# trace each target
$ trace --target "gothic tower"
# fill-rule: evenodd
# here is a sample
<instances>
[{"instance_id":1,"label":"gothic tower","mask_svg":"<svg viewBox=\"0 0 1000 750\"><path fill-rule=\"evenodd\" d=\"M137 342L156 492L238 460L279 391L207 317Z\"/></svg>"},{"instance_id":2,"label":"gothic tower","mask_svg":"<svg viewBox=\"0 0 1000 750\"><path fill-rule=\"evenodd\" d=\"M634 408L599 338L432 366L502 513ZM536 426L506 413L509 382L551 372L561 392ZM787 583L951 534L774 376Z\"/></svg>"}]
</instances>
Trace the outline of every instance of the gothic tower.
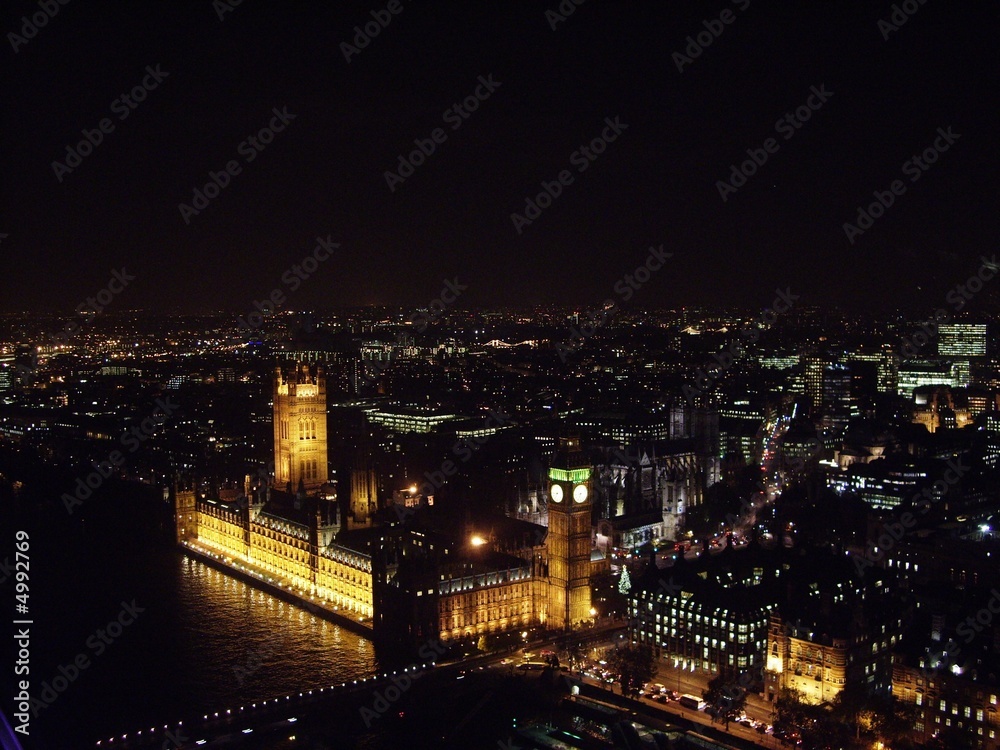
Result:
<instances>
[{"instance_id":1,"label":"gothic tower","mask_svg":"<svg viewBox=\"0 0 1000 750\"><path fill-rule=\"evenodd\" d=\"M351 527L358 528L370 526L372 522L372 516L377 508L377 477L374 467L369 464L365 466L352 469L350 493Z\"/></svg>"},{"instance_id":2,"label":"gothic tower","mask_svg":"<svg viewBox=\"0 0 1000 750\"><path fill-rule=\"evenodd\" d=\"M294 491L302 483L308 492L316 491L328 481L326 385L323 367L318 365L312 371L307 363L298 363L292 371L285 373L280 365L276 367L273 400L275 461L275 488L284 489L290 484Z\"/></svg>"},{"instance_id":3,"label":"gothic tower","mask_svg":"<svg viewBox=\"0 0 1000 750\"><path fill-rule=\"evenodd\" d=\"M592 471L590 463L580 449L579 438L561 439L548 476L548 518L547 553L549 565L549 598L546 618L550 628L566 630L592 620L591 605L590 566L592 530Z\"/></svg>"},{"instance_id":4,"label":"gothic tower","mask_svg":"<svg viewBox=\"0 0 1000 750\"><path fill-rule=\"evenodd\" d=\"M369 431L365 431L355 437L356 442L351 462L349 496L349 528L365 528L372 524L374 515L378 508L378 475L374 461L375 443Z\"/></svg>"},{"instance_id":5,"label":"gothic tower","mask_svg":"<svg viewBox=\"0 0 1000 750\"><path fill-rule=\"evenodd\" d=\"M174 488L174 501L176 538L178 543L182 543L190 539L197 539L198 534L196 501L195 490L187 488L181 489L179 483L175 481Z\"/></svg>"}]
</instances>

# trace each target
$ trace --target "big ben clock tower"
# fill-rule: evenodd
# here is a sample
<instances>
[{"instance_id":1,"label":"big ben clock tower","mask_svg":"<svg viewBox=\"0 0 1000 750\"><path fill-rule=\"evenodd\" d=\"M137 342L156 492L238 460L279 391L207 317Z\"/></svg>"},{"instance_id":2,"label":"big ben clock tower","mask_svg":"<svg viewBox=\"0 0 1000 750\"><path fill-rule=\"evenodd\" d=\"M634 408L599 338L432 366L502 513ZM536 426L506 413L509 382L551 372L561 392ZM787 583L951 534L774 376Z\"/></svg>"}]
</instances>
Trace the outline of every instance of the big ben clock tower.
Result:
<instances>
[{"instance_id":1,"label":"big ben clock tower","mask_svg":"<svg viewBox=\"0 0 1000 750\"><path fill-rule=\"evenodd\" d=\"M592 493L591 480L592 468L581 450L578 438L562 439L548 475L548 525L547 548L549 564L549 582L548 623L551 628L566 630L592 620L590 578Z\"/></svg>"}]
</instances>

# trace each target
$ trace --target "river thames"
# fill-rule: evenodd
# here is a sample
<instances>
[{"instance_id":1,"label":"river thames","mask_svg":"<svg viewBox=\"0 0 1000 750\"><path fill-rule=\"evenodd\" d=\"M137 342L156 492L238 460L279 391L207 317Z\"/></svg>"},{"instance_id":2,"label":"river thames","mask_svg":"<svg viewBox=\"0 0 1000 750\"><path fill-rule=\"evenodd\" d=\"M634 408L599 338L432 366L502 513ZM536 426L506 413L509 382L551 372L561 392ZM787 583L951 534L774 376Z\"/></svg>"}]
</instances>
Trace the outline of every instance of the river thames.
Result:
<instances>
[{"instance_id":1,"label":"river thames","mask_svg":"<svg viewBox=\"0 0 1000 750\"><path fill-rule=\"evenodd\" d=\"M7 507L2 514L0 558L13 557L14 533L21 528L31 535L31 696L47 703L37 706L26 748L93 747L97 740L273 697L374 674L378 665L372 642L340 626L273 597L184 554L172 544L162 507L151 512L149 502L124 499L69 517L58 502L39 507ZM0 597L13 602L13 577L0 584ZM4 711L10 718L12 692L5 696Z\"/></svg>"}]
</instances>

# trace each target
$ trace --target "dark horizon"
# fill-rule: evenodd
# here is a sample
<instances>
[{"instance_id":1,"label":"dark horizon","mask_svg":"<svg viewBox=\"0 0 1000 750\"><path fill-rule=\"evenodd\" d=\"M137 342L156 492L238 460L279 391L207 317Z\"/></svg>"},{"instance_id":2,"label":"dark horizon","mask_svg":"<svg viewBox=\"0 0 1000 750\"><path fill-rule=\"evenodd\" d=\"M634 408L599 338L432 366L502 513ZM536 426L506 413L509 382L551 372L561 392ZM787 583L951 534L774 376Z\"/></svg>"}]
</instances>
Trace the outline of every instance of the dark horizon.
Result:
<instances>
[{"instance_id":1,"label":"dark horizon","mask_svg":"<svg viewBox=\"0 0 1000 750\"><path fill-rule=\"evenodd\" d=\"M8 280L0 310L70 312L123 267L137 278L113 305L155 311L244 310L276 288L288 293L287 308L372 305L426 306L450 279L467 286L459 307L598 306L658 245L673 254L628 303L636 307L767 306L776 288L791 287L807 305L865 310L880 306L934 308L974 271L998 229L989 180L999 165L993 139L997 70L991 47L996 22L971 7L924 3L895 30L879 25L893 16L893 4L852 3L786 9L740 0L686 10L582 4L562 21L545 14L560 4L496 11L484 3L433 6L369 4L285 8L245 3L220 16L210 2L184 8L64 5L24 44L7 37L5 203L0 230ZM843 226L898 180L903 189L863 235L848 238ZM564 169L572 179L529 226L510 219ZM314 250L318 236L340 246L292 291L282 275ZM400 183L385 176L420 139L427 149L437 127L442 131L431 155ZM196 216L178 209L231 162L240 168ZM107 133L70 173L54 165L105 117ZM762 161L768 137L775 139L765 161L735 193L718 187L750 153ZM373 15L390 20L363 49L341 49ZM904 164L936 141L947 148L925 172ZM2 29L16 35L38 5L25 5L5 14ZM602 133L614 137L592 161L573 154ZM451 107L479 91L477 109L462 120ZM712 42L688 62L679 57L699 34ZM268 144L246 143L248 136L273 123L276 131ZM802 106L813 107L798 129L780 119ZM131 108L120 95L145 85L145 99Z\"/></svg>"}]
</instances>

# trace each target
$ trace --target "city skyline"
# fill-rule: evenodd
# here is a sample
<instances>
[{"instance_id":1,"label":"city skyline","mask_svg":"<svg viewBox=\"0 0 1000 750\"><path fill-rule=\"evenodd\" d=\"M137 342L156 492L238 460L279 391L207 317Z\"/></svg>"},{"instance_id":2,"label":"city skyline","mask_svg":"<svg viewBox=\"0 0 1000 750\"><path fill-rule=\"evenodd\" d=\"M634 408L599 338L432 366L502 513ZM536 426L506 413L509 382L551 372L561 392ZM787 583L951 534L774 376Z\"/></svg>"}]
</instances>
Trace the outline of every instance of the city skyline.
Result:
<instances>
[{"instance_id":1,"label":"city skyline","mask_svg":"<svg viewBox=\"0 0 1000 750\"><path fill-rule=\"evenodd\" d=\"M1000 265L995 112L1000 109L996 8L920 0L784 4L739 0L693 5L557 0L536 4L383 0L291 4L218 0L172 5L25 0L0 13L3 148L0 152L0 530L0 745L6 750L468 748L914 750L1000 750L1000 591L994 586L1000 549Z\"/></svg>"}]
</instances>

